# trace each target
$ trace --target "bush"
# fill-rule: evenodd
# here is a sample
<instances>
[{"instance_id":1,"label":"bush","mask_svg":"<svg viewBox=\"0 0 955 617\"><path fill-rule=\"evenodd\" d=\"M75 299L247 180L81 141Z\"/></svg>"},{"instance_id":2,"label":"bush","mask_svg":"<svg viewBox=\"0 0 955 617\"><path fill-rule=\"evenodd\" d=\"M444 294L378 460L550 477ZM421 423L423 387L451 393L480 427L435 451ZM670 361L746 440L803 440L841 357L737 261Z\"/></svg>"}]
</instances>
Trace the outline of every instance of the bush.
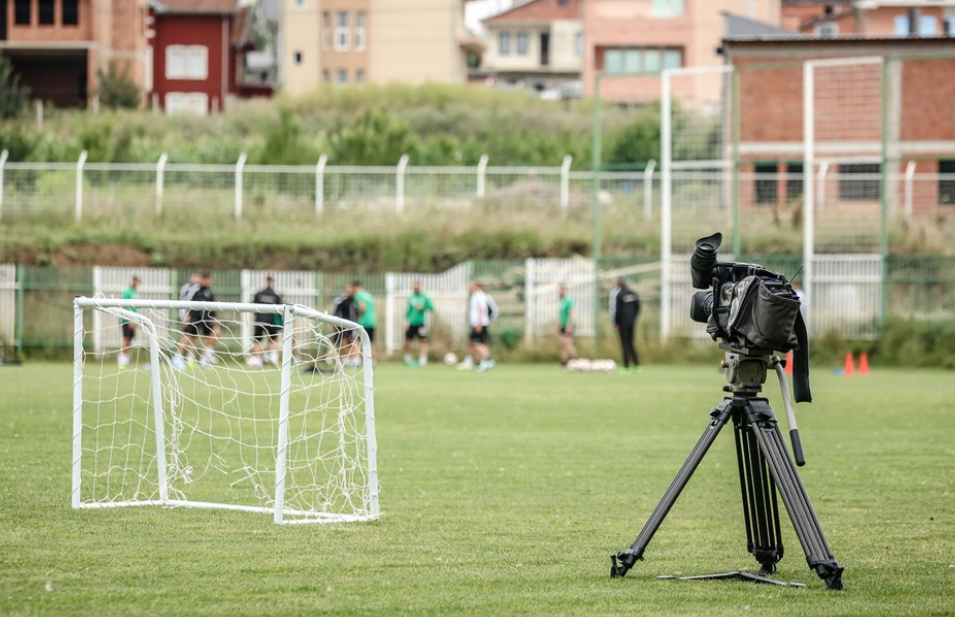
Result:
<instances>
[{"instance_id":1,"label":"bush","mask_svg":"<svg viewBox=\"0 0 955 617\"><path fill-rule=\"evenodd\" d=\"M97 68L98 87L96 91L101 106L110 109L135 109L140 106L142 99L142 92L133 80L129 77L128 64L124 64L121 70L116 61L110 61L105 72L101 68Z\"/></svg>"},{"instance_id":2,"label":"bush","mask_svg":"<svg viewBox=\"0 0 955 617\"><path fill-rule=\"evenodd\" d=\"M29 89L19 83L19 76L14 73L11 61L5 56L0 53L0 117L5 119L16 118L25 110L29 97Z\"/></svg>"}]
</instances>

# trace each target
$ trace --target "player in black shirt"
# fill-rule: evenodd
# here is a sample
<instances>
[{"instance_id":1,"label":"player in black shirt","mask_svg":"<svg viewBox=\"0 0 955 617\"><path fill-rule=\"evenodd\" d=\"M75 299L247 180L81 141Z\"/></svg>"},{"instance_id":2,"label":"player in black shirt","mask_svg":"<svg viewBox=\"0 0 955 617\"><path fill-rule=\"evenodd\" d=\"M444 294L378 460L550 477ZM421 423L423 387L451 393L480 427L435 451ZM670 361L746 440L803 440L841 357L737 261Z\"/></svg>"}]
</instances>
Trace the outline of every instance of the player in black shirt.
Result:
<instances>
[{"instance_id":1,"label":"player in black shirt","mask_svg":"<svg viewBox=\"0 0 955 617\"><path fill-rule=\"evenodd\" d=\"M203 351L200 365L205 366L218 363L214 351L219 328L214 310L195 310L189 309L187 321L183 329L183 339L179 343L177 355L173 362L173 367L181 369L184 365L182 354L186 348L196 348L197 338L201 339L203 344ZM199 286L190 300L197 302L214 302L215 298L211 288L212 280L211 275L207 272L203 272L200 277Z\"/></svg>"},{"instance_id":2,"label":"player in black shirt","mask_svg":"<svg viewBox=\"0 0 955 617\"><path fill-rule=\"evenodd\" d=\"M253 354L249 361L250 366L261 366L263 362L278 365L278 337L282 329L282 315L277 313L257 313L255 317ZM274 278L269 275L266 279L266 287L257 292L253 297L253 304L282 304L283 299L273 288ZM263 339L268 340L263 347Z\"/></svg>"},{"instance_id":3,"label":"player in black shirt","mask_svg":"<svg viewBox=\"0 0 955 617\"><path fill-rule=\"evenodd\" d=\"M346 365L358 363L357 353L358 349L353 330L336 327L332 340L338 351L339 356ZM356 290L353 284L347 284L343 293L334 299L332 305L332 314L337 317L354 322L357 318L357 308L354 298Z\"/></svg>"},{"instance_id":4,"label":"player in black shirt","mask_svg":"<svg viewBox=\"0 0 955 617\"><path fill-rule=\"evenodd\" d=\"M619 335L623 357L623 370L629 372L632 363L634 372L640 372L640 364L634 344L634 336L636 323L640 310L640 299L636 292L628 287L623 277L618 277L615 286L611 292L609 306L611 320Z\"/></svg>"}]
</instances>

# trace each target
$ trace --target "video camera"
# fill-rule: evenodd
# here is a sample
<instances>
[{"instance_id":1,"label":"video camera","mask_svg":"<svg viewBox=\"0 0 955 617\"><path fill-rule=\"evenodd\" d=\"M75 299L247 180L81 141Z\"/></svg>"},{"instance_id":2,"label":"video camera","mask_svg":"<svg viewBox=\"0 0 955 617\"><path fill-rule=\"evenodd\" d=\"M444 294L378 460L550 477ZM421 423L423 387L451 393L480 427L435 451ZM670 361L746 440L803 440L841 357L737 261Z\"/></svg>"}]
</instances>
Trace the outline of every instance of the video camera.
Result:
<instances>
[{"instance_id":1,"label":"video camera","mask_svg":"<svg viewBox=\"0 0 955 617\"><path fill-rule=\"evenodd\" d=\"M750 356L768 356L774 351L788 352L794 350L794 380L795 398L797 402L811 402L809 387L808 338L805 324L800 311L800 301L786 276L768 270L757 264L717 262L717 253L722 241L722 233L716 233L698 240L690 263L692 284L695 289L706 290L696 292L691 300L690 316L693 321L707 324L707 332L727 350Z\"/></svg>"}]
</instances>

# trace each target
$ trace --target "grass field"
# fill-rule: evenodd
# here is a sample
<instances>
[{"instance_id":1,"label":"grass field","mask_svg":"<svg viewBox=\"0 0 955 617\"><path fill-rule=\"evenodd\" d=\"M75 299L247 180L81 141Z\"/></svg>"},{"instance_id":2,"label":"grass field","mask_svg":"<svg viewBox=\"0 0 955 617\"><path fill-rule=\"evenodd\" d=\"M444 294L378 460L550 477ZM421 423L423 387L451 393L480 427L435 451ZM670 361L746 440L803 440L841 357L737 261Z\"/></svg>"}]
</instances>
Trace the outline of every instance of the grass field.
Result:
<instances>
[{"instance_id":1,"label":"grass field","mask_svg":"<svg viewBox=\"0 0 955 617\"><path fill-rule=\"evenodd\" d=\"M0 369L0 614L9 615L609 615L955 615L955 378L943 370L874 370L869 377L841 378L815 366L813 386L816 402L798 409L808 464L800 472L837 559L845 566L845 592L830 592L808 567L787 518L782 524L787 553L780 565L780 579L808 583L808 589L779 588L735 582L671 582L654 580L660 574L692 574L757 568L746 551L731 430L722 433L640 561L623 581L609 579L609 554L629 546L707 423L709 409L721 399L722 374L708 366L647 366L640 375L568 375L551 366L501 365L488 374L462 373L438 365L415 371L392 365L378 367L376 392L382 515L379 522L347 525L274 526L269 515L181 509L139 508L104 511L73 511L70 502L71 366L39 363ZM767 392L781 416L780 396L773 385Z\"/></svg>"}]
</instances>

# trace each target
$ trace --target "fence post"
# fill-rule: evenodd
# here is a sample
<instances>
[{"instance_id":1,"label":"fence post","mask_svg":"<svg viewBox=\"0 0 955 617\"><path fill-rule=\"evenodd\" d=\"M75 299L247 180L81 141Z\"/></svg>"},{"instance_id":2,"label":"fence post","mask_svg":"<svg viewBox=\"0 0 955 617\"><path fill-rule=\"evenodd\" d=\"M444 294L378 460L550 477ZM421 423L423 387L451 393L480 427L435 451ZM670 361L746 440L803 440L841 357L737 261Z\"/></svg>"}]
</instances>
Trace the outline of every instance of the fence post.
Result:
<instances>
[{"instance_id":1,"label":"fence post","mask_svg":"<svg viewBox=\"0 0 955 617\"><path fill-rule=\"evenodd\" d=\"M573 159L572 155L565 155L561 167L560 190L560 204L562 215L566 216L569 206L569 177L570 169Z\"/></svg>"},{"instance_id":2,"label":"fence post","mask_svg":"<svg viewBox=\"0 0 955 617\"><path fill-rule=\"evenodd\" d=\"M243 200L243 171L247 157L247 153L242 153L237 162L235 172L235 220L242 220Z\"/></svg>"},{"instance_id":3,"label":"fence post","mask_svg":"<svg viewBox=\"0 0 955 617\"><path fill-rule=\"evenodd\" d=\"M2 220L2 215L4 195L4 171L6 162L8 158L8 150L4 149L0 154L0 220Z\"/></svg>"},{"instance_id":4,"label":"fence post","mask_svg":"<svg viewBox=\"0 0 955 617\"><path fill-rule=\"evenodd\" d=\"M904 217L907 222L911 221L913 214L913 184L916 167L916 161L908 161L905 174L905 193Z\"/></svg>"},{"instance_id":5,"label":"fence post","mask_svg":"<svg viewBox=\"0 0 955 617\"><path fill-rule=\"evenodd\" d=\"M825 184L829 166L829 162L822 162L819 167L816 190L816 202L815 209L821 211L825 209L825 201L826 191Z\"/></svg>"},{"instance_id":6,"label":"fence post","mask_svg":"<svg viewBox=\"0 0 955 617\"><path fill-rule=\"evenodd\" d=\"M486 193L486 170L489 159L488 155L484 154L480 157L477 169L477 189L476 196L479 198L483 198Z\"/></svg>"},{"instance_id":7,"label":"fence post","mask_svg":"<svg viewBox=\"0 0 955 617\"><path fill-rule=\"evenodd\" d=\"M163 152L157 164L156 197L156 216L160 218L163 214L163 203L164 181L164 168L168 158L167 153Z\"/></svg>"},{"instance_id":8,"label":"fence post","mask_svg":"<svg viewBox=\"0 0 955 617\"><path fill-rule=\"evenodd\" d=\"M528 258L525 262L525 288L524 292L525 304L525 340L529 342L533 341L536 311L534 291L536 286L536 264L534 258Z\"/></svg>"},{"instance_id":9,"label":"fence post","mask_svg":"<svg viewBox=\"0 0 955 617\"><path fill-rule=\"evenodd\" d=\"M42 100L38 99L35 105L36 115L36 119L37 131L40 132L43 130L44 118L44 108Z\"/></svg>"},{"instance_id":10,"label":"fence post","mask_svg":"<svg viewBox=\"0 0 955 617\"><path fill-rule=\"evenodd\" d=\"M327 156L322 153L316 165L315 192L315 207L316 215L320 217L323 215L324 205L324 171L327 161Z\"/></svg>"},{"instance_id":11,"label":"fence post","mask_svg":"<svg viewBox=\"0 0 955 617\"><path fill-rule=\"evenodd\" d=\"M644 216L645 220L649 220L652 215L653 179L656 163L656 161L651 159L647 164L643 173L644 195Z\"/></svg>"},{"instance_id":12,"label":"fence post","mask_svg":"<svg viewBox=\"0 0 955 617\"><path fill-rule=\"evenodd\" d=\"M389 272L385 274L385 288L386 292L385 313L385 324L387 324L387 330L385 334L386 355L390 355L398 349L398 345L394 338L394 334L400 331L400 326L397 331L394 327L397 318L396 314L395 291L395 274Z\"/></svg>"},{"instance_id":13,"label":"fence post","mask_svg":"<svg viewBox=\"0 0 955 617\"><path fill-rule=\"evenodd\" d=\"M405 202L405 173L409 160L409 156L406 154L401 157L399 161L396 172L396 212L399 214L403 214Z\"/></svg>"},{"instance_id":14,"label":"fence post","mask_svg":"<svg viewBox=\"0 0 955 617\"><path fill-rule=\"evenodd\" d=\"M83 203L83 170L88 154L84 149L81 153L77 162L76 169L76 193L75 216L75 220L78 224L82 219Z\"/></svg>"}]
</instances>

